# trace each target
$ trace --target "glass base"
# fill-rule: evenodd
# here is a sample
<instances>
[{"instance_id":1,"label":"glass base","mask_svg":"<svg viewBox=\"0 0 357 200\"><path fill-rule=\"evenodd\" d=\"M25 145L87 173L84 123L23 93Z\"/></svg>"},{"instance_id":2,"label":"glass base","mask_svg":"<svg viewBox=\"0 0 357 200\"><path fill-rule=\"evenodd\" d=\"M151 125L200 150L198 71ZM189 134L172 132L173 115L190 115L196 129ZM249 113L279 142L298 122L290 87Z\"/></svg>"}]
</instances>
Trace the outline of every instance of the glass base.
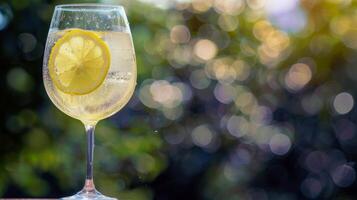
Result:
<instances>
[{"instance_id":1,"label":"glass base","mask_svg":"<svg viewBox=\"0 0 357 200\"><path fill-rule=\"evenodd\" d=\"M72 196L61 198L63 200L117 200L116 198L108 197L103 195L99 192L95 190L93 191L88 192L88 191L83 190Z\"/></svg>"},{"instance_id":2,"label":"glass base","mask_svg":"<svg viewBox=\"0 0 357 200\"><path fill-rule=\"evenodd\" d=\"M61 200L117 200L116 198L108 197L103 195L95 189L94 182L93 184L93 179L86 179L84 188L79 192L76 194L72 196L61 198Z\"/></svg>"}]
</instances>

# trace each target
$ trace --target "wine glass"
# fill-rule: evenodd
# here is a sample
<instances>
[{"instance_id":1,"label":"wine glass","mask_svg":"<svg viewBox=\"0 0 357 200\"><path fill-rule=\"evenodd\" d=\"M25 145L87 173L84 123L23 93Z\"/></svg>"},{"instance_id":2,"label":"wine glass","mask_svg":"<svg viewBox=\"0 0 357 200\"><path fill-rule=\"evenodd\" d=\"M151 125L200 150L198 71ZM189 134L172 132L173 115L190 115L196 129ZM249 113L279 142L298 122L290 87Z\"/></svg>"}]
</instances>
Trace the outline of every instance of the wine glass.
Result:
<instances>
[{"instance_id":1,"label":"wine glass","mask_svg":"<svg viewBox=\"0 0 357 200\"><path fill-rule=\"evenodd\" d=\"M93 166L94 132L95 126L99 120L109 117L119 111L129 100L134 92L137 76L135 54L130 30L126 15L123 7L118 5L92 4L69 4L56 6L52 19L46 43L43 66L43 78L46 92L56 107L66 114L79 120L84 124L87 136L87 173L84 188L75 195L63 199L113 199L103 195L96 190L93 181Z\"/></svg>"}]
</instances>

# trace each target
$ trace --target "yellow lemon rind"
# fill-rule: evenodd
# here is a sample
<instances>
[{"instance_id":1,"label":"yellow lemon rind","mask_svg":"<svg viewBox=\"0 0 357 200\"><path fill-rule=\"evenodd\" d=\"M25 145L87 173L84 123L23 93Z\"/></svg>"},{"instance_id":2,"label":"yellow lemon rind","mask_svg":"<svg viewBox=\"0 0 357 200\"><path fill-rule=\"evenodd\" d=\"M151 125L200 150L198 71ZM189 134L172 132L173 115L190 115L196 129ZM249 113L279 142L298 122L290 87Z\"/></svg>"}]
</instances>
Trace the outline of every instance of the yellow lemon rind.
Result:
<instances>
[{"instance_id":1,"label":"yellow lemon rind","mask_svg":"<svg viewBox=\"0 0 357 200\"><path fill-rule=\"evenodd\" d=\"M110 64L111 56L110 52L109 47L96 33L80 29L72 29L67 32L59 39L57 41L51 50L49 58L49 62L48 66L49 70L49 74L55 86L61 91L68 94L75 95L83 95L88 94L92 92L102 85L108 73ZM59 80L57 75L55 75L55 59L61 46L75 36L84 37L85 39L89 39L93 41L95 45L99 46L106 58L104 59L103 70L105 70L102 77L99 80L95 87L80 92L71 90L61 84Z\"/></svg>"}]
</instances>

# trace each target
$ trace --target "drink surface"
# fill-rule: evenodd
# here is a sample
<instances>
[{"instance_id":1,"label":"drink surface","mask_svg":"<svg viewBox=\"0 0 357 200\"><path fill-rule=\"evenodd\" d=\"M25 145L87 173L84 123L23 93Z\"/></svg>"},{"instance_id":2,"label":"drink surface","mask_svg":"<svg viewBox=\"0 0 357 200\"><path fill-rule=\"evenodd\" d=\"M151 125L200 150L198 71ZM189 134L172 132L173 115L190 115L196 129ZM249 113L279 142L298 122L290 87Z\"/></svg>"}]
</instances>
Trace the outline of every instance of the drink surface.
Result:
<instances>
[{"instance_id":1,"label":"drink surface","mask_svg":"<svg viewBox=\"0 0 357 200\"><path fill-rule=\"evenodd\" d=\"M80 120L86 123L94 123L111 115L117 112L128 102L134 91L136 83L136 64L133 45L130 33L113 31L109 32L92 32L99 36L102 40L108 44L111 56L111 58L109 70L103 82L100 86L90 93L81 95L69 94L59 90L53 82L50 76L48 66L48 61L52 48L58 39L60 39L66 32L72 29L68 29L66 30L50 30L47 41L45 53L45 59L43 71L44 83L46 90L50 98L57 107L63 112L72 117Z\"/></svg>"}]
</instances>

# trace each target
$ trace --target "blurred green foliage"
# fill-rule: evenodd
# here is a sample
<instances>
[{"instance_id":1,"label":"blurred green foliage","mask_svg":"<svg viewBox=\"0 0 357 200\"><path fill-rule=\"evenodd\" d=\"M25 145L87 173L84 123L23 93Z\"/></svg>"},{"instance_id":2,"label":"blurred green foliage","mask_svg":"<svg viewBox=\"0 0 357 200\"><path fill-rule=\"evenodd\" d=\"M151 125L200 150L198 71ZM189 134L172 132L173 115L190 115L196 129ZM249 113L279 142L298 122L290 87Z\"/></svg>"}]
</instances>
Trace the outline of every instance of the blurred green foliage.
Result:
<instances>
[{"instance_id":1,"label":"blurred green foliage","mask_svg":"<svg viewBox=\"0 0 357 200\"><path fill-rule=\"evenodd\" d=\"M286 0L196 0L184 2L161 1L158 7L147 3L126 0L102 2L124 5L130 22L136 53L139 80L136 92L130 103L118 114L99 123L96 130L96 141L94 178L98 189L106 195L135 200L156 199L278 199L286 200L305 199L355 199L357 194L354 190L356 174L353 162L356 157L357 131L354 101L357 72L357 43L356 14L357 2L353 0ZM83 125L60 112L51 103L44 90L41 78L42 54L54 5L73 1L14 0L0 3L0 27L1 97L0 162L0 197L57 197L73 194L82 186L85 172L85 138Z\"/></svg>"}]
</instances>

